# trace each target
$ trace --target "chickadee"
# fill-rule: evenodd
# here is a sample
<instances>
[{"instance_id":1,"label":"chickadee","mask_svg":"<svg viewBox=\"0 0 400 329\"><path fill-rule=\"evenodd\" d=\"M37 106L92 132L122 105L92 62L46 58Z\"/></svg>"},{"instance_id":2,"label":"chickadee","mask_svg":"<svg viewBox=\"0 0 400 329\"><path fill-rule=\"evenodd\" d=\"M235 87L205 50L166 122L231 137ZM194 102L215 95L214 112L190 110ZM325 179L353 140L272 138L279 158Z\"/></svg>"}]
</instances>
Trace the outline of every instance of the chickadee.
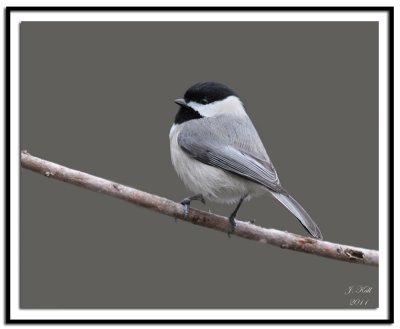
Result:
<instances>
[{"instance_id":1,"label":"chickadee","mask_svg":"<svg viewBox=\"0 0 400 329\"><path fill-rule=\"evenodd\" d=\"M322 235L318 227L307 212L303 208L281 185L275 169L256 130L246 112L244 107L237 94L231 89L223 84L212 82L200 82L189 88L185 93L183 99L176 99L175 103L180 106L169 134L172 163L177 173L189 190L197 195L185 199L181 202L185 207L185 218L192 200L201 200L204 204L204 198L214 202L236 204L236 208L229 217L232 233L235 227L235 218L243 201L268 191L294 215L311 235L322 240Z\"/></svg>"}]
</instances>

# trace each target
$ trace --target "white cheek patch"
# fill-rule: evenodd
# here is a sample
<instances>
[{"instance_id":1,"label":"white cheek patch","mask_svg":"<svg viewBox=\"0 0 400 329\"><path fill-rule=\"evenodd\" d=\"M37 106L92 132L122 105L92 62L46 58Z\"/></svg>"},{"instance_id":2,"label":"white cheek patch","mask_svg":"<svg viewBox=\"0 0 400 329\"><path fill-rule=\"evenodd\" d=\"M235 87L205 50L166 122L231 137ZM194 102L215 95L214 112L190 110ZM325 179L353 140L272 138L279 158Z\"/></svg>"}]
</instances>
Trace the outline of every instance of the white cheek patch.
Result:
<instances>
[{"instance_id":1,"label":"white cheek patch","mask_svg":"<svg viewBox=\"0 0 400 329\"><path fill-rule=\"evenodd\" d=\"M188 103L188 107L189 106L198 112L201 116L206 117L212 117L223 114L238 115L243 115L245 112L243 105L239 99L235 96L230 96L225 99L221 101L217 101L206 105L201 104L192 101Z\"/></svg>"},{"instance_id":2,"label":"white cheek patch","mask_svg":"<svg viewBox=\"0 0 400 329\"><path fill-rule=\"evenodd\" d=\"M210 117L215 116L217 111L215 103L205 104L207 105L197 103L197 102L192 101L188 103L188 107L189 106L199 113L201 116L206 117Z\"/></svg>"}]
</instances>

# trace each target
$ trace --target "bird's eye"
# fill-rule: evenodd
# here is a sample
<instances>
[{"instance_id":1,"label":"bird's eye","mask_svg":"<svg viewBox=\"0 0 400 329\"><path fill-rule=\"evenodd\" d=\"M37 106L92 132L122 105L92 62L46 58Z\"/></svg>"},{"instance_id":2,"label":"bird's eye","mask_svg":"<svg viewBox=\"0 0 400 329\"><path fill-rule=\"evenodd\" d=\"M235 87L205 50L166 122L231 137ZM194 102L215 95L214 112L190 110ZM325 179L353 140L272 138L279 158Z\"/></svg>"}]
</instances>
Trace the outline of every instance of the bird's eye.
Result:
<instances>
[{"instance_id":1,"label":"bird's eye","mask_svg":"<svg viewBox=\"0 0 400 329\"><path fill-rule=\"evenodd\" d=\"M204 105L208 103L208 99L207 98L203 98L201 101L202 102L200 103Z\"/></svg>"}]
</instances>

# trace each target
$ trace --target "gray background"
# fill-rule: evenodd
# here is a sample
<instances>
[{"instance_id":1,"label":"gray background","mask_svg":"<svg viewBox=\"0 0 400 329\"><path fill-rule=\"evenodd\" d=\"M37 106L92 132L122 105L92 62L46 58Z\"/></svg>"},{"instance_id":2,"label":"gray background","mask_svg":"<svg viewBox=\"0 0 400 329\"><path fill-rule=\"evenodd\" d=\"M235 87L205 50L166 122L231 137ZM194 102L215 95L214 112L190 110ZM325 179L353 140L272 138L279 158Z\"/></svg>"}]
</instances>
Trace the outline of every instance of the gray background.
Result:
<instances>
[{"instance_id":1,"label":"gray background","mask_svg":"<svg viewBox=\"0 0 400 329\"><path fill-rule=\"evenodd\" d=\"M283 185L310 213L321 229L326 240L374 249L378 249L378 24L374 22L248 22L206 23L200 22L90 23L26 22L21 24L21 148L37 156L178 201L189 194L173 170L170 159L168 133L178 107L173 102L193 83L203 80L219 81L231 86L241 97L274 163ZM46 178L21 169L21 308L348 308L350 298L343 293L352 285L368 285L374 287L371 294L354 298L369 299L368 307L378 307L378 269L331 260L263 245L178 221L122 201ZM264 196L243 205L238 217L246 220L255 219L258 225L305 234L304 229L287 210L271 197ZM233 207L209 203L206 207L197 203L196 207L227 215Z\"/></svg>"}]
</instances>

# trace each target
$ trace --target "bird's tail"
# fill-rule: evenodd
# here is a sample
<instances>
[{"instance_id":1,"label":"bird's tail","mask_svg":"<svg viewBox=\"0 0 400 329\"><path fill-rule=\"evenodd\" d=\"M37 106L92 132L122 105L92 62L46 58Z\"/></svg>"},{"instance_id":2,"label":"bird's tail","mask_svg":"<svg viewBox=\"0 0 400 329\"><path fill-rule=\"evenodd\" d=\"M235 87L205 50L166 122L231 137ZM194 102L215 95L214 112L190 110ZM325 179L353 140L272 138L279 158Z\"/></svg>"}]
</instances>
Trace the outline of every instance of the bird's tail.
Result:
<instances>
[{"instance_id":1,"label":"bird's tail","mask_svg":"<svg viewBox=\"0 0 400 329\"><path fill-rule=\"evenodd\" d=\"M318 239L323 239L323 237L320 230L316 224L311 218L310 216L298 202L291 196L287 192L280 193L271 191L272 195L282 203L286 208L292 212L292 213L312 236Z\"/></svg>"}]
</instances>

